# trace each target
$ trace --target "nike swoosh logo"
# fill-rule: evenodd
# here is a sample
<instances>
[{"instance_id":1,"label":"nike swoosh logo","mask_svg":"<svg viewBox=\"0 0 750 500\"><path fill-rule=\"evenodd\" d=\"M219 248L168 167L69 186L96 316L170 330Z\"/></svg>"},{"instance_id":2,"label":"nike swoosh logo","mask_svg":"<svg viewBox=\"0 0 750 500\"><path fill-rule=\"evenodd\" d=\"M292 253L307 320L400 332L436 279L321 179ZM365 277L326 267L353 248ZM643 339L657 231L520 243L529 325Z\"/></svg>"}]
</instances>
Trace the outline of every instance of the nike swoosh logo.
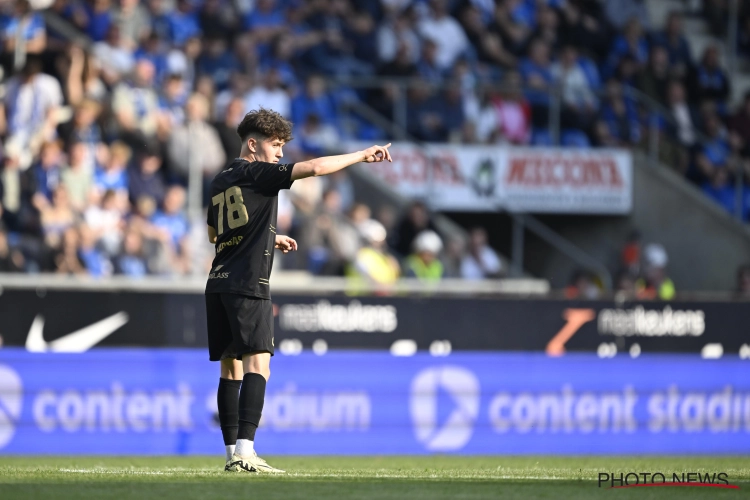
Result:
<instances>
[{"instance_id":1,"label":"nike swoosh logo","mask_svg":"<svg viewBox=\"0 0 750 500\"><path fill-rule=\"evenodd\" d=\"M113 333L129 321L129 315L123 311L59 338L51 342L46 342L43 337L44 318L41 314L35 317L28 334L25 346L28 352L52 352L81 353L86 351Z\"/></svg>"}]
</instances>

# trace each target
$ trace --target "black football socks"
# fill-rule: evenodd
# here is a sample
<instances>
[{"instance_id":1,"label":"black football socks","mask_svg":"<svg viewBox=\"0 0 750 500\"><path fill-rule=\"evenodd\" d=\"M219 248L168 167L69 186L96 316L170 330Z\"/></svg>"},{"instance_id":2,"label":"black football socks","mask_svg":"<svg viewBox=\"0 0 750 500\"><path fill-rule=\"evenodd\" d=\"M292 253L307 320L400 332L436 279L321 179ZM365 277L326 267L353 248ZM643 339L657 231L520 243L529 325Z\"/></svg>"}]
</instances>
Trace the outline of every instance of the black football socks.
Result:
<instances>
[{"instance_id":1,"label":"black football socks","mask_svg":"<svg viewBox=\"0 0 750 500\"><path fill-rule=\"evenodd\" d=\"M259 424L264 403L266 384L266 380L262 375L255 373L248 373L244 375L239 396L239 427L237 435L237 439L254 441L256 431Z\"/></svg>"},{"instance_id":2,"label":"black football socks","mask_svg":"<svg viewBox=\"0 0 750 500\"><path fill-rule=\"evenodd\" d=\"M239 405L239 394L242 383L242 380L232 380L221 378L220 379L217 397L219 420L225 446L235 445L238 433Z\"/></svg>"}]
</instances>

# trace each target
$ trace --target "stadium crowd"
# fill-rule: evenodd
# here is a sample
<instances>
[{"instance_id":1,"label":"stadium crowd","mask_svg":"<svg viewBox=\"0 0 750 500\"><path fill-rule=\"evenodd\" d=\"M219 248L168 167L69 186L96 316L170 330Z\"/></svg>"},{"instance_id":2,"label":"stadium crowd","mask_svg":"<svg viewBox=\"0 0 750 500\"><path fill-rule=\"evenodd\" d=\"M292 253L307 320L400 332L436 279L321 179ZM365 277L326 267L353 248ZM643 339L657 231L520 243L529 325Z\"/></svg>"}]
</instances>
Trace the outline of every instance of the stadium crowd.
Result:
<instances>
[{"instance_id":1,"label":"stadium crowd","mask_svg":"<svg viewBox=\"0 0 750 500\"><path fill-rule=\"evenodd\" d=\"M205 183L240 150L235 128L246 110L265 106L293 120L296 139L285 148L288 162L336 151L343 140L387 140L391 134L348 110L359 101L391 121L404 118L406 131L417 140L493 144L552 144L548 129L552 88L560 88L562 146L641 146L646 140L646 128L653 118L633 95L634 88L663 106L659 124L666 141L660 154L729 210L734 210L729 194L733 177L742 170L750 172L750 96L738 110L729 108L730 83L715 46L695 57L685 39L681 14L672 13L664 26L651 26L642 0L125 0L53 0L48 10L92 43L70 42L66 31L48 24L28 0L4 1L0 23L3 104L0 120L4 167L0 181L0 271L143 275L186 274L210 261L203 225L190 224L185 208L189 165L198 165ZM282 259L283 266L387 282L405 274L434 280L446 275L473 278L501 276L506 269L479 227L465 240L440 238L424 205L416 203L403 215L383 207L375 213L355 199L352 180L344 173L322 182L319 178L298 184L280 198L279 229L298 238L306 252ZM386 82L362 87L357 82Z\"/></svg>"}]
</instances>

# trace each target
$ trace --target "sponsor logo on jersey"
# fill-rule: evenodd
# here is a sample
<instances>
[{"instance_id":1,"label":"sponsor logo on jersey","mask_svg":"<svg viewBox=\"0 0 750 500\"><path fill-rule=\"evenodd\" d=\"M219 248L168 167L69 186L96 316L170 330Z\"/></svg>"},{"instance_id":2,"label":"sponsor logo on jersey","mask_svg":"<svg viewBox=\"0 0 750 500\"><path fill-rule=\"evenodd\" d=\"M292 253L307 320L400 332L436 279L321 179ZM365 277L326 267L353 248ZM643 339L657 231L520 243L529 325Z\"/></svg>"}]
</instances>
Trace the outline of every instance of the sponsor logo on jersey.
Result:
<instances>
[{"instance_id":1,"label":"sponsor logo on jersey","mask_svg":"<svg viewBox=\"0 0 750 500\"><path fill-rule=\"evenodd\" d=\"M216 253L219 253L227 247L239 245L243 241L243 236L234 236L230 239L219 244L216 249Z\"/></svg>"}]
</instances>

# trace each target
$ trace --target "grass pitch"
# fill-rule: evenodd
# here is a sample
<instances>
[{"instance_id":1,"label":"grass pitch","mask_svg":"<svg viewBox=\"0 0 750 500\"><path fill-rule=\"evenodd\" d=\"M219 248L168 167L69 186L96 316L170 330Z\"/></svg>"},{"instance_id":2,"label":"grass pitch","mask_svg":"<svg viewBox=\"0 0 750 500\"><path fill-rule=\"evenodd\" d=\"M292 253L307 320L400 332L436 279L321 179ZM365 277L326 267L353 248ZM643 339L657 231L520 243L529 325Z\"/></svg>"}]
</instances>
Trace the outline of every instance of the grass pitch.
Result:
<instances>
[{"instance_id":1,"label":"grass pitch","mask_svg":"<svg viewBox=\"0 0 750 500\"><path fill-rule=\"evenodd\" d=\"M598 498L629 499L715 499L750 498L750 457L733 458L697 457L455 457L451 456L409 457L267 457L271 464L290 471L282 477L224 473L222 457L39 457L0 457L0 499L118 499L187 499L235 498L264 500L281 499L373 500L472 499L502 498L507 499L553 499L557 500ZM597 479L600 472L635 472L676 472L727 473L731 484L739 485L740 490L700 487L658 487L623 489L598 488Z\"/></svg>"}]
</instances>

